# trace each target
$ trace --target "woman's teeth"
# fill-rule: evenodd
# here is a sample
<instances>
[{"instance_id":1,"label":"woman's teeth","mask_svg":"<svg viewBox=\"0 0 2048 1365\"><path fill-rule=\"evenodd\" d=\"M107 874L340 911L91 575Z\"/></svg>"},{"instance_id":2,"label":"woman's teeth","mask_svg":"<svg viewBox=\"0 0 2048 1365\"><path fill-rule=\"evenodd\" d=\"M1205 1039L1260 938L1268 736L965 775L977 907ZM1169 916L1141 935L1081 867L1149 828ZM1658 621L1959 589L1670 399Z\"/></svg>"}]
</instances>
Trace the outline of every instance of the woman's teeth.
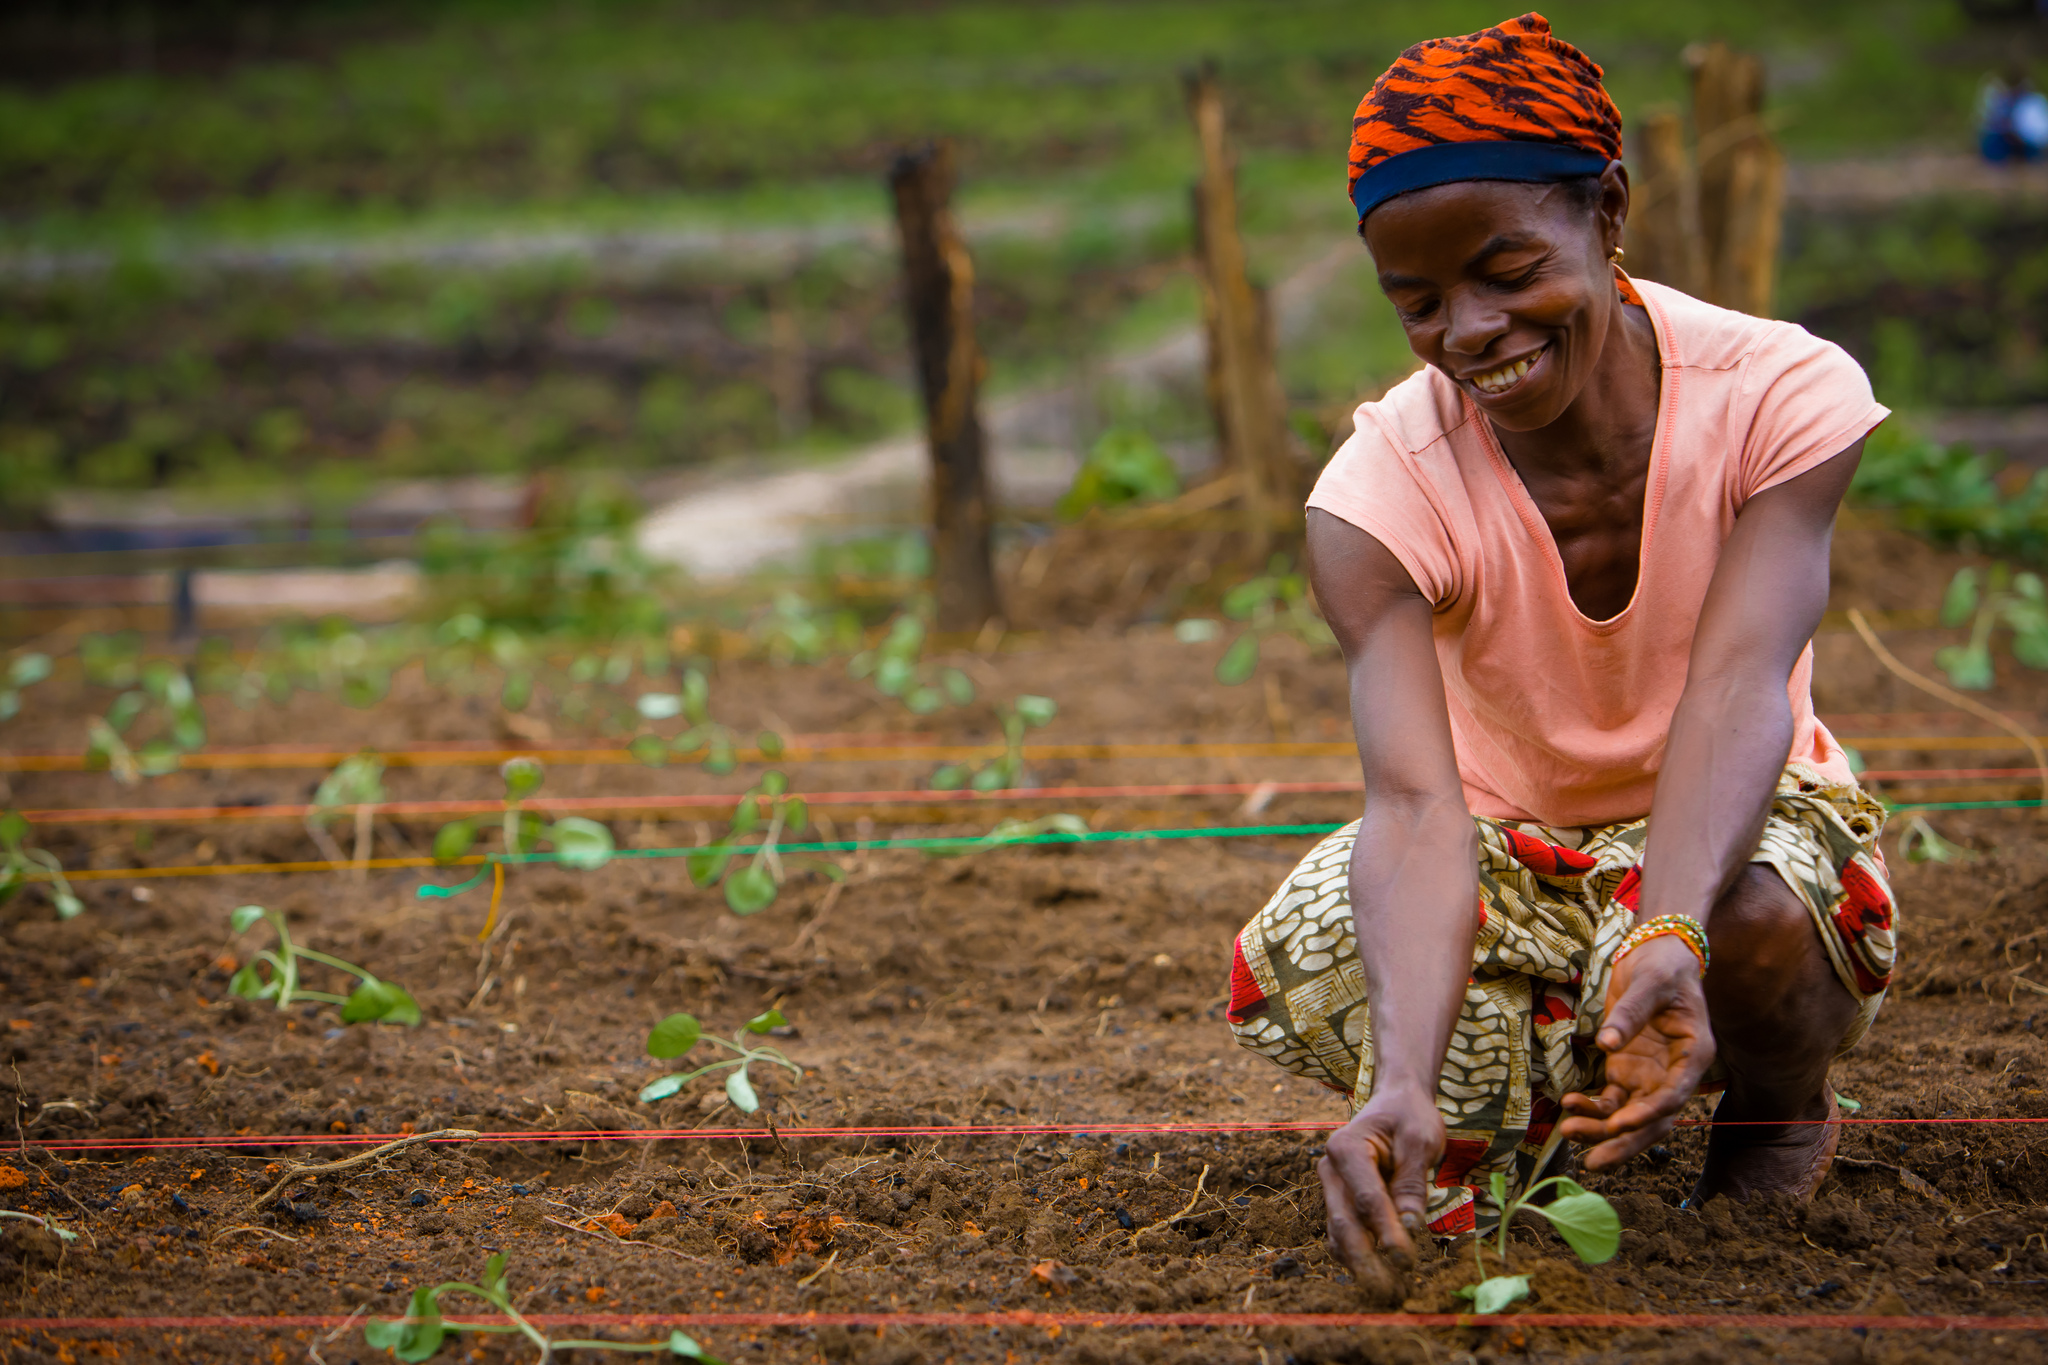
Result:
<instances>
[{"instance_id":1,"label":"woman's teeth","mask_svg":"<svg viewBox=\"0 0 2048 1365\"><path fill-rule=\"evenodd\" d=\"M1540 350L1528 357L1496 370L1474 377L1471 381L1475 387L1490 395L1502 394L1520 381L1542 354Z\"/></svg>"}]
</instances>

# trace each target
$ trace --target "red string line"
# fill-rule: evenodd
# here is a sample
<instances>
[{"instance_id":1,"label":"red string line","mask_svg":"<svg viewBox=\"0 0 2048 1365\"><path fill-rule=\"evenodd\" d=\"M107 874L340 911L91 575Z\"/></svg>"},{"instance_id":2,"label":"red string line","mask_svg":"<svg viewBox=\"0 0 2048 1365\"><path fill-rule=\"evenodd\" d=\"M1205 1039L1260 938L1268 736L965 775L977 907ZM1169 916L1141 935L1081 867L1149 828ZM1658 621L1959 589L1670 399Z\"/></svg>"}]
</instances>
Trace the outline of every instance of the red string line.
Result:
<instances>
[{"instance_id":1,"label":"red string line","mask_svg":"<svg viewBox=\"0 0 2048 1365\"><path fill-rule=\"evenodd\" d=\"M1859 1314L1520 1313L1510 1314L1170 1312L1048 1312L1022 1309L1009 1311L825 1313L757 1312L646 1314L526 1314L526 1320L541 1328L815 1328L832 1326L870 1328L1218 1328L1241 1327L1316 1328L1582 1328L1690 1330L1709 1329L1796 1329L2048 1332L2048 1316L1877 1315ZM336 1329L362 1319L333 1315L0 1318L0 1331L281 1330L291 1328ZM503 1316L482 1314L459 1318L463 1322L509 1326Z\"/></svg>"},{"instance_id":2,"label":"red string line","mask_svg":"<svg viewBox=\"0 0 2048 1365\"><path fill-rule=\"evenodd\" d=\"M434 1138L430 1144L601 1141L662 1141L824 1138L864 1138L1250 1134L1331 1131L1342 1125L1339 1119L1227 1123L1118 1122L935 1126L845 1126L485 1132L475 1137ZM49 1151L140 1151L252 1146L262 1147L370 1146L398 1141L410 1134L298 1134L48 1139L39 1144ZM1837 1117L1828 1119L1730 1122L1720 1126L1904 1125L1917 1126L2027 1126L2048 1123L2048 1118L1950 1117L1923 1118ZM1679 1119L1677 1127L1712 1127L1712 1119Z\"/></svg>"}]
</instances>

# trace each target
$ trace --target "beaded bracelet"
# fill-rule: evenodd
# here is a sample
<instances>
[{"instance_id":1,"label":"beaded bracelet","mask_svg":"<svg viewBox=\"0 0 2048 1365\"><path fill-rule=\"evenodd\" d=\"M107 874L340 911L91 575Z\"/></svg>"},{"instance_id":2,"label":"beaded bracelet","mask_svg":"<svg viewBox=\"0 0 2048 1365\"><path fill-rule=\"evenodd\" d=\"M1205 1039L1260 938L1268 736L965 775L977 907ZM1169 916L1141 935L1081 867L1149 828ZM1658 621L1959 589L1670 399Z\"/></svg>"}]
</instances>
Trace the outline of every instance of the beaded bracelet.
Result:
<instances>
[{"instance_id":1,"label":"beaded bracelet","mask_svg":"<svg viewBox=\"0 0 2048 1365\"><path fill-rule=\"evenodd\" d=\"M1704 925L1689 915L1659 915L1639 923L1624 937L1611 962L1616 966L1633 950L1654 938L1667 935L1679 937L1698 959L1702 978L1706 974L1712 954Z\"/></svg>"}]
</instances>

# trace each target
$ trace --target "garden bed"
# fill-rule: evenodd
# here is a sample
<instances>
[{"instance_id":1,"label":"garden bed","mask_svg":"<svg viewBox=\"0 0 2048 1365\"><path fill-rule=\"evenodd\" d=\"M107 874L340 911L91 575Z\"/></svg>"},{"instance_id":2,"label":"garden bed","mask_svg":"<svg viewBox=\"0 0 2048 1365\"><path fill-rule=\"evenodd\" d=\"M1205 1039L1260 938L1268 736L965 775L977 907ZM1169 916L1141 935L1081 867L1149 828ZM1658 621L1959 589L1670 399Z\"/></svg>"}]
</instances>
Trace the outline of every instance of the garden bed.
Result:
<instances>
[{"instance_id":1,"label":"garden bed","mask_svg":"<svg viewBox=\"0 0 2048 1365\"><path fill-rule=\"evenodd\" d=\"M1228 1125L1339 1122L1342 1101L1240 1053L1222 1021L1230 938L1310 840L1263 836L989 850L945 859L903 849L845 855L845 885L793 877L775 907L743 920L667 860L513 868L493 937L479 945L488 892L422 901L413 888L463 871L86 877L83 915L58 923L39 892L6 907L6 1039L21 1131L0 1198L80 1233L67 1249L20 1225L5 1234L7 1318L287 1316L298 1324L0 1330L7 1360L285 1358L311 1345L328 1361L375 1358L355 1327L324 1340L354 1310L397 1316L416 1285L479 1277L493 1248L508 1255L514 1300L532 1315L823 1313L822 1326L692 1326L707 1348L735 1360L1424 1360L1463 1351L1704 1359L1760 1347L1789 1358L2034 1359L2040 1335L1744 1326L1711 1331L1580 1327L1082 1326L1054 1319L875 1327L875 1313L1448 1313L1473 1270L1467 1242L1430 1250L1401 1306L1368 1302L1324 1252L1313 1163L1321 1131L1226 1131ZM1621 1174L1587 1182L1614 1200L1626 1230L1615 1261L1583 1269L1546 1230L1516 1226L1517 1267L1534 1275L1533 1313L2048 1314L2047 1177L2033 1126L1853 1126L1817 1203L1680 1210L1703 1143L1694 1127ZM1893 863L1906 931L1901 983L1871 1036L1834 1074L1866 1118L2048 1118L2037 951L2048 851L2031 811L1933 816L1962 860ZM1341 665L1278 639L1252 683L1228 689L1209 677L1221 648L1141 627L1120 635L1049 635L959 660L991 695L1050 694L1062 711L1032 742L1240 743L1238 756L1067 758L1034 763L1047 786L1346 779ZM302 695L283 709L208 704L213 749L297 740L394 750L427 740L521 743L497 709L452 701L406 674L366 712ZM981 743L990 720L973 706L918 723L832 666L735 661L716 670L735 726ZM279 1010L228 992L259 938L230 934L228 911L253 901L283 912L296 938L405 986L425 1016L418 1028L342 1024L332 1005ZM297 821L164 822L39 830L74 872L314 857ZM790 1021L776 1045L806 1074L754 1068L762 1110L742 1116L712 1075L651 1106L635 1092L669 1067L642 1048L653 1022L684 1009L725 1033L772 1006ZM12 802L27 809L303 801L317 770L181 771L134 792L90 773L14 773ZM1354 797L1316 794L1043 803L1108 828L1306 824L1347 819ZM1924 609L1955 561L1879 530L1849 530L1838 552L1837 607ZM1871 664L1851 633L1820 638L1820 703L1851 732L1954 733ZM548 796L736 792L758 773L556 764ZM449 1128L507 1139L419 1147L261 1199L291 1163L350 1155L349 1139ZM74 735L105 699L62 670L9 728L21 750ZM917 788L931 762L869 758L784 766L803 792ZM864 809L876 836L983 832L998 813L880 804ZM392 767L390 800L495 795L489 766ZM74 1144L206 1136L290 1136L307 1145L122 1151ZM707 827L626 817L613 822L622 847L698 843ZM2006 658L2000 704L2038 711L2045 689ZM1891 646L1922 667L1945 631L1895 631ZM669 1330L619 1321L576 1331L649 1341ZM1318 757L1259 756L1281 740L1334 743ZM697 1134L658 1141L567 1136L653 1128ZM518 1338L489 1337L479 1359L531 1357ZM1933 749L1888 756L1892 769L1956 761ZM379 824L377 853L398 852L402 836ZM830 810L843 838L864 812ZM894 1135L805 1135L850 1126Z\"/></svg>"}]
</instances>

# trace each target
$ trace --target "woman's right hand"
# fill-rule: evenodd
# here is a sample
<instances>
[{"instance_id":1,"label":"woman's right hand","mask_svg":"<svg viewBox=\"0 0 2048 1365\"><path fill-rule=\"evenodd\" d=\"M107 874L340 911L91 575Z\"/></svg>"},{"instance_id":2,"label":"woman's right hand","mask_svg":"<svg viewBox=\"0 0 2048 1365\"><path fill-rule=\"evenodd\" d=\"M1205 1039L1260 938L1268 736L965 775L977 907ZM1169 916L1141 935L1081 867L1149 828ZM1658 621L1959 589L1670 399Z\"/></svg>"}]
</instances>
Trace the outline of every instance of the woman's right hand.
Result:
<instances>
[{"instance_id":1,"label":"woman's right hand","mask_svg":"<svg viewBox=\"0 0 2048 1365\"><path fill-rule=\"evenodd\" d=\"M1329 1247L1362 1288L1382 1303L1397 1304L1405 1295L1405 1274L1412 1264L1414 1241L1426 1228L1426 1190L1445 1146L1445 1129L1433 1095L1416 1088L1381 1088L1348 1123L1331 1135L1318 1168L1326 1199Z\"/></svg>"}]
</instances>

